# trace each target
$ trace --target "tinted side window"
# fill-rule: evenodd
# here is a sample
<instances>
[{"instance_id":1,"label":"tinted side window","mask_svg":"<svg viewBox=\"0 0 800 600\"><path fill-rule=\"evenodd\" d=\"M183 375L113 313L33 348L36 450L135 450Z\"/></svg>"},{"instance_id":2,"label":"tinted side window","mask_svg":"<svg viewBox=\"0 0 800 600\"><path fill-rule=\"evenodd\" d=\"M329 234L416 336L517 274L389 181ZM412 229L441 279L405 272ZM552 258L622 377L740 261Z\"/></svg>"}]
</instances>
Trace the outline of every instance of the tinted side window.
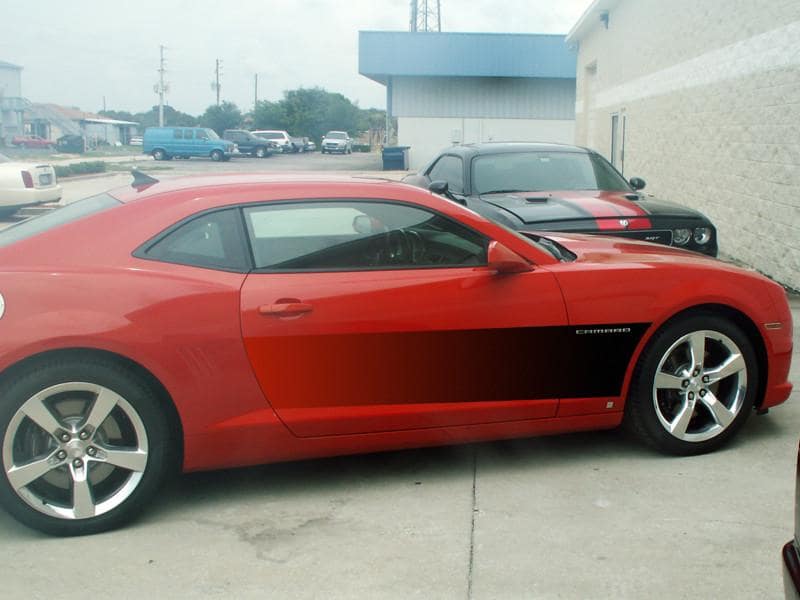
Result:
<instances>
[{"instance_id":1,"label":"tinted side window","mask_svg":"<svg viewBox=\"0 0 800 600\"><path fill-rule=\"evenodd\" d=\"M257 268L272 271L356 270L367 269L451 267L486 264L486 252L488 241L484 236L441 215L418 208L395 203L375 201L321 201L289 204L267 205L245 209L246 221Z\"/></svg>"},{"instance_id":2,"label":"tinted side window","mask_svg":"<svg viewBox=\"0 0 800 600\"><path fill-rule=\"evenodd\" d=\"M184 139L192 139L194 138L194 134L193 130L189 129L185 129L184 132Z\"/></svg>"},{"instance_id":3,"label":"tinted side window","mask_svg":"<svg viewBox=\"0 0 800 600\"><path fill-rule=\"evenodd\" d=\"M463 163L461 158L456 156L446 155L441 157L431 169L428 174L428 176L431 182L439 180L443 180L448 182L450 191L458 193L463 193Z\"/></svg>"},{"instance_id":4,"label":"tinted side window","mask_svg":"<svg viewBox=\"0 0 800 600\"><path fill-rule=\"evenodd\" d=\"M166 262L224 270L245 271L251 267L244 237L239 209L228 209L221 211L203 214L182 224L151 245L135 252L135 256Z\"/></svg>"},{"instance_id":5,"label":"tinted side window","mask_svg":"<svg viewBox=\"0 0 800 600\"><path fill-rule=\"evenodd\" d=\"M195 133L196 139L203 140L207 140L209 137L206 131L202 130L195 130Z\"/></svg>"},{"instance_id":6,"label":"tinted side window","mask_svg":"<svg viewBox=\"0 0 800 600\"><path fill-rule=\"evenodd\" d=\"M179 129L174 129L173 132L173 137L176 139L183 139L183 130Z\"/></svg>"}]
</instances>

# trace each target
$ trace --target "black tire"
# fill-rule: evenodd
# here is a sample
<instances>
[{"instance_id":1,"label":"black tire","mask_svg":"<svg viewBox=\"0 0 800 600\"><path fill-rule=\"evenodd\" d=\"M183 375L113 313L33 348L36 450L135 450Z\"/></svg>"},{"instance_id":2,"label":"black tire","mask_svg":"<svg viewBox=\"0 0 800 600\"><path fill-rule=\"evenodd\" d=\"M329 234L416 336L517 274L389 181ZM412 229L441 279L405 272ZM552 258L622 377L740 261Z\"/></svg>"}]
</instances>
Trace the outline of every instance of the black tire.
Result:
<instances>
[{"instance_id":1,"label":"black tire","mask_svg":"<svg viewBox=\"0 0 800 600\"><path fill-rule=\"evenodd\" d=\"M709 313L696 313L667 322L649 341L635 368L625 410L625 425L640 440L664 453L678 455L696 455L716 450L732 438L743 425L753 408L759 384L758 364L752 343L740 327L728 319ZM719 368L728 363L724 371ZM694 357L701 355L700 362Z\"/></svg>"},{"instance_id":2,"label":"black tire","mask_svg":"<svg viewBox=\"0 0 800 600\"><path fill-rule=\"evenodd\" d=\"M221 161L224 157L222 151L218 150L213 150L210 154L210 156L211 160L217 162Z\"/></svg>"},{"instance_id":3,"label":"black tire","mask_svg":"<svg viewBox=\"0 0 800 600\"><path fill-rule=\"evenodd\" d=\"M255 158L264 158L267 154L266 148L262 146L260 146L255 149L254 154Z\"/></svg>"},{"instance_id":4,"label":"black tire","mask_svg":"<svg viewBox=\"0 0 800 600\"><path fill-rule=\"evenodd\" d=\"M152 153L153 158L158 161L165 160L166 160L168 156L164 150L162 149L155 149Z\"/></svg>"},{"instance_id":5,"label":"black tire","mask_svg":"<svg viewBox=\"0 0 800 600\"><path fill-rule=\"evenodd\" d=\"M321 154L325 154L325 149L321 149L320 152Z\"/></svg>"},{"instance_id":6,"label":"black tire","mask_svg":"<svg viewBox=\"0 0 800 600\"><path fill-rule=\"evenodd\" d=\"M165 410L149 386L122 365L93 359L55 359L3 382L0 388L0 427L3 473L0 479L0 503L14 517L25 525L52 535L63 536L92 534L116 528L136 517L150 502L174 466L174 456ZM40 474L21 474L19 470L47 460L47 471ZM38 424L48 422L48 412L55 433ZM49 406L33 420L30 411Z\"/></svg>"}]
</instances>

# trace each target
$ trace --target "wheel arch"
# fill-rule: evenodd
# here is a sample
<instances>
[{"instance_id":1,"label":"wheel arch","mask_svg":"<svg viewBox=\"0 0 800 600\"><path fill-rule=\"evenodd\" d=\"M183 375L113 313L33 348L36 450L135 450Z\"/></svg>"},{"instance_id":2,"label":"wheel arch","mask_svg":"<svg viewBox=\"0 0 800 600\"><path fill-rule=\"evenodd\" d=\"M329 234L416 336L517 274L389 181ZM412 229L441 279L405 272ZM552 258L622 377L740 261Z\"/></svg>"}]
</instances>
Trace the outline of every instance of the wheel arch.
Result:
<instances>
[{"instance_id":1,"label":"wheel arch","mask_svg":"<svg viewBox=\"0 0 800 600\"><path fill-rule=\"evenodd\" d=\"M650 335L645 347L649 345L656 333L672 323L680 319L701 314L710 314L728 319L740 328L752 344L756 357L758 369L758 384L755 407L759 407L764 399L768 377L768 369L767 352L765 342L757 326L750 317L740 310L725 304L708 303L688 307L676 313L660 324L656 330Z\"/></svg>"},{"instance_id":2,"label":"wheel arch","mask_svg":"<svg viewBox=\"0 0 800 600\"><path fill-rule=\"evenodd\" d=\"M124 356L110 351L91 348L83 348L78 347L45 351L22 359L6 368L0 375L0 386L25 372L41 368L48 362L52 360L81 360L102 362L123 367L129 370L147 386L159 400L164 409L172 439L175 462L174 466L178 468L183 464L184 441L183 426L181 418L170 393L157 377L150 371L139 363Z\"/></svg>"}]
</instances>

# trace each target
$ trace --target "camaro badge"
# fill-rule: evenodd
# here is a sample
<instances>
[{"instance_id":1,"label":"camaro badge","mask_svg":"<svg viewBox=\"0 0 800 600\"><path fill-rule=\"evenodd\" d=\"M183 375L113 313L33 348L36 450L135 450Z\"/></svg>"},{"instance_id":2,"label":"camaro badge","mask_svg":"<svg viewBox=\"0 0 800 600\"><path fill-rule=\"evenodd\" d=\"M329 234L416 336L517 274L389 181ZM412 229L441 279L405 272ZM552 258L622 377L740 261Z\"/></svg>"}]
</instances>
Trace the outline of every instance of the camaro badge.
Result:
<instances>
[{"instance_id":1,"label":"camaro badge","mask_svg":"<svg viewBox=\"0 0 800 600\"><path fill-rule=\"evenodd\" d=\"M628 228L630 224L629 220L625 219L620 219L619 222L620 226L621 226L626 229Z\"/></svg>"},{"instance_id":2,"label":"camaro badge","mask_svg":"<svg viewBox=\"0 0 800 600\"><path fill-rule=\"evenodd\" d=\"M605 328L583 329L578 329L575 331L576 335L588 335L607 334L630 333L632 328L628 327L619 327L617 328Z\"/></svg>"}]
</instances>

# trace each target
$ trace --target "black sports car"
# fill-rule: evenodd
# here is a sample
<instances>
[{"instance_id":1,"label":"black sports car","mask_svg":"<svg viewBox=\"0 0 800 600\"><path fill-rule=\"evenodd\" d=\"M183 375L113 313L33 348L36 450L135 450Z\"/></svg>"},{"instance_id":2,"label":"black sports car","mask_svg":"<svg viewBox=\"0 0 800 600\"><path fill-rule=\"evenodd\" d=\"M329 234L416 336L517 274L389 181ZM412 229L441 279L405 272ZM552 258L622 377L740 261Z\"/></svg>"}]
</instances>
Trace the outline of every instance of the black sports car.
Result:
<instances>
[{"instance_id":1,"label":"black sports car","mask_svg":"<svg viewBox=\"0 0 800 600\"><path fill-rule=\"evenodd\" d=\"M405 176L404 181L444 195L495 221L520 231L563 231L615 235L685 248L716 257L718 249L716 229L707 217L698 211L647 196L640 192L646 182L638 177L628 181L602 156L590 149L557 144L507 142L458 145L446 149L417 174Z\"/></svg>"}]
</instances>

